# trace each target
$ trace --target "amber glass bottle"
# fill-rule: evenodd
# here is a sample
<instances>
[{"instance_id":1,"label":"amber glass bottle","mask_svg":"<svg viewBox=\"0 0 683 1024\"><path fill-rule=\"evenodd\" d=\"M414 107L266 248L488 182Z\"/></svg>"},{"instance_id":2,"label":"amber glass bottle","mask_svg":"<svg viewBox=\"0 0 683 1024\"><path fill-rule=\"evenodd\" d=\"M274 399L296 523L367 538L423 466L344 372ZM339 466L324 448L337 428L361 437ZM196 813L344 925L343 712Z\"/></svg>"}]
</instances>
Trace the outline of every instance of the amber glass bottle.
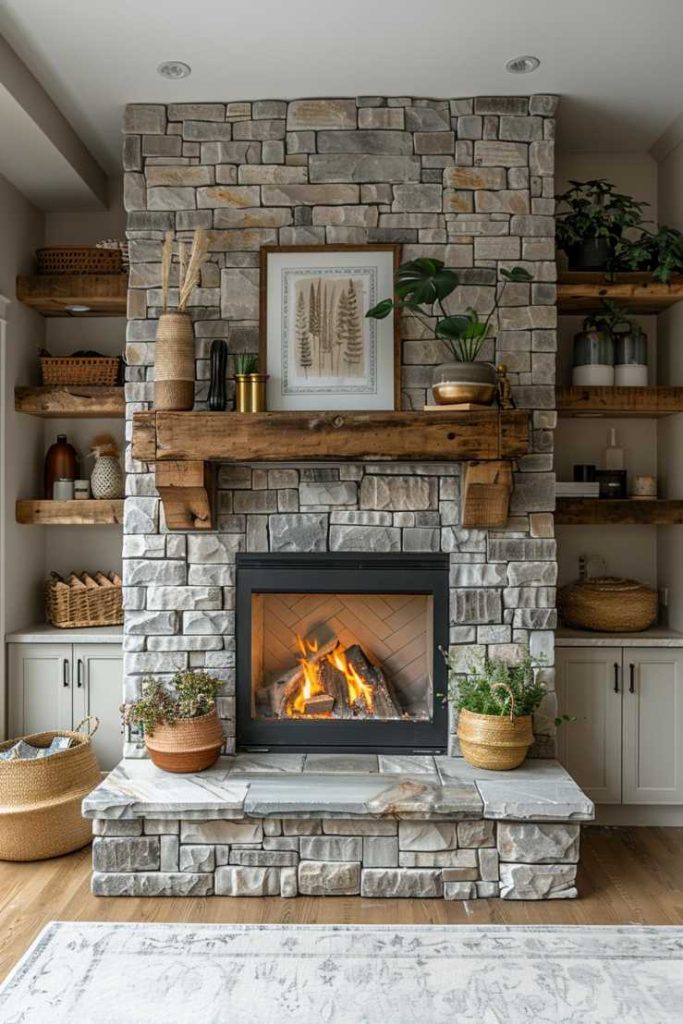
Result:
<instances>
[{"instance_id":1,"label":"amber glass bottle","mask_svg":"<svg viewBox=\"0 0 683 1024\"><path fill-rule=\"evenodd\" d=\"M57 440L48 450L45 461L44 474L44 498L53 499L53 484L58 478L75 480L78 475L78 463L77 454L72 445L68 443L66 435L57 435Z\"/></svg>"}]
</instances>

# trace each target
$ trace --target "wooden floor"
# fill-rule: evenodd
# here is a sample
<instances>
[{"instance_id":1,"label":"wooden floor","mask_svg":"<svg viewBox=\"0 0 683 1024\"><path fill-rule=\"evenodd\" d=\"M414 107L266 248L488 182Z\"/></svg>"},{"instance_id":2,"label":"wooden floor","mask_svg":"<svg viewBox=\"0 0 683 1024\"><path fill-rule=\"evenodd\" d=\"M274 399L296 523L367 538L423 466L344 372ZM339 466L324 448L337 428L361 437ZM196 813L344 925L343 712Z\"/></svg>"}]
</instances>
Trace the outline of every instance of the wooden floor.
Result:
<instances>
[{"instance_id":1,"label":"wooden floor","mask_svg":"<svg viewBox=\"0 0 683 1024\"><path fill-rule=\"evenodd\" d=\"M238 899L226 898L93 898L89 892L90 849L58 859L31 864L0 863L0 980L4 977L49 920L185 922L285 923L508 924L628 924L683 925L683 828L590 828L584 829L579 880L580 898L574 901L518 902L483 900L464 903L435 900L369 900L357 898Z\"/></svg>"}]
</instances>

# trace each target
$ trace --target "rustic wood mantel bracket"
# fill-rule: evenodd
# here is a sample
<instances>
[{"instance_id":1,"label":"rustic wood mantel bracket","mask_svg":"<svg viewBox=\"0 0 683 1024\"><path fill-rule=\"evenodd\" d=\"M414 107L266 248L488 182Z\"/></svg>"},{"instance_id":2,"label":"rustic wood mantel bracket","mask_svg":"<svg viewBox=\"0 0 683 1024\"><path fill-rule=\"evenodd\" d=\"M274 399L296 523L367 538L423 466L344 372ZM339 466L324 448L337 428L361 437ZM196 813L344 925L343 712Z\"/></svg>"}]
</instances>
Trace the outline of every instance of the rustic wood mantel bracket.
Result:
<instances>
[{"instance_id":1,"label":"rustic wood mantel bracket","mask_svg":"<svg viewBox=\"0 0 683 1024\"><path fill-rule=\"evenodd\" d=\"M434 413L404 412L275 412L256 414L194 412L144 412L134 414L133 457L155 465L156 483L164 509L168 530L213 530L211 463L282 463L363 461L464 462L471 464L466 471L463 492L463 524L470 526L500 525L505 521L512 485L511 461L529 452L529 415L526 411L483 408L479 411Z\"/></svg>"}]
</instances>

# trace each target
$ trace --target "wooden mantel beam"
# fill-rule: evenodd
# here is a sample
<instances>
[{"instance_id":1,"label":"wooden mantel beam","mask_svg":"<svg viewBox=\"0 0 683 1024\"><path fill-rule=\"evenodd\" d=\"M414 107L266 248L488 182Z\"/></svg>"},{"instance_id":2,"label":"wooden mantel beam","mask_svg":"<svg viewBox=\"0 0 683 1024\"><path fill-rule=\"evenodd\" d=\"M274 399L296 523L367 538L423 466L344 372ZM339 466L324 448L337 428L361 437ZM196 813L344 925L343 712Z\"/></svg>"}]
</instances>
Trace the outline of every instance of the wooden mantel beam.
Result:
<instances>
[{"instance_id":1,"label":"wooden mantel beam","mask_svg":"<svg viewBox=\"0 0 683 1024\"><path fill-rule=\"evenodd\" d=\"M529 414L522 410L500 411L491 407L469 412L272 412L253 414L194 412L146 412L134 414L133 457L156 465L156 480L169 529L212 529L208 465L212 462L271 462L342 461L499 462L520 457L528 452Z\"/></svg>"}]
</instances>

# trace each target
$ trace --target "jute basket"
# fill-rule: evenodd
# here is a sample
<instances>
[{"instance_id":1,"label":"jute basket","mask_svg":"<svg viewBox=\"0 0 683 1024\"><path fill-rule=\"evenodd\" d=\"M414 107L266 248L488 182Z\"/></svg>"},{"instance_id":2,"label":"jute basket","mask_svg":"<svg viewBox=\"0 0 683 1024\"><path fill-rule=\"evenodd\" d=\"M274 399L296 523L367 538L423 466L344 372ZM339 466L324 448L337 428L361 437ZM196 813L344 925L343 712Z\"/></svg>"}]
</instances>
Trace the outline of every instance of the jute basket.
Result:
<instances>
[{"instance_id":1,"label":"jute basket","mask_svg":"<svg viewBox=\"0 0 683 1024\"><path fill-rule=\"evenodd\" d=\"M495 688L504 689L510 698L510 714L501 716L475 713L467 710L459 710L457 733L461 751L466 761L474 767L492 770L509 770L519 767L523 762L533 741L532 716L514 716L514 698L511 690L505 683L498 683Z\"/></svg>"},{"instance_id":2,"label":"jute basket","mask_svg":"<svg viewBox=\"0 0 683 1024\"><path fill-rule=\"evenodd\" d=\"M36 253L38 273L54 275L67 274L78 275L101 274L121 274L123 270L123 260L121 248L103 248L81 245L62 245L39 248Z\"/></svg>"},{"instance_id":3,"label":"jute basket","mask_svg":"<svg viewBox=\"0 0 683 1024\"><path fill-rule=\"evenodd\" d=\"M161 724L156 726L153 733L145 735L145 741L148 752L154 764L166 771L181 773L199 772L213 765L218 757L224 742L224 736L215 707L209 714L195 718L178 720L173 725Z\"/></svg>"},{"instance_id":4,"label":"jute basket","mask_svg":"<svg viewBox=\"0 0 683 1024\"><path fill-rule=\"evenodd\" d=\"M106 576L99 572L94 578L85 573L79 578L82 585L75 588L72 577L69 583L56 573L52 573L45 583L46 612L48 620L56 628L82 628L94 626L119 625L123 623L122 593L122 579L113 573Z\"/></svg>"},{"instance_id":5,"label":"jute basket","mask_svg":"<svg viewBox=\"0 0 683 1024\"><path fill-rule=\"evenodd\" d=\"M154 408L158 410L192 410L194 402L195 354L193 327L191 317L186 313L165 313L160 316L158 323L155 354Z\"/></svg>"},{"instance_id":6,"label":"jute basket","mask_svg":"<svg viewBox=\"0 0 683 1024\"><path fill-rule=\"evenodd\" d=\"M100 386L115 386L119 378L121 361L119 357L63 357L41 356L40 361L43 385L77 385Z\"/></svg>"},{"instance_id":7,"label":"jute basket","mask_svg":"<svg viewBox=\"0 0 683 1024\"><path fill-rule=\"evenodd\" d=\"M92 823L81 815L81 800L101 782L100 770L92 748L91 737L97 730L99 722L96 718L86 718L71 732L46 732L23 737L27 743L39 747L47 747L55 736L69 736L74 742L71 747L45 758L30 760L0 761L0 860L17 861L35 861L62 855L81 848L89 843L92 837ZM0 750L8 749L18 741L14 739L0 743ZM86 722L95 724L88 735L79 731Z\"/></svg>"},{"instance_id":8,"label":"jute basket","mask_svg":"<svg viewBox=\"0 0 683 1024\"><path fill-rule=\"evenodd\" d=\"M657 616L657 592L636 581L612 577L596 577L566 585L558 592L558 606L563 622L569 627L601 632L636 632L645 630L655 623Z\"/></svg>"}]
</instances>

